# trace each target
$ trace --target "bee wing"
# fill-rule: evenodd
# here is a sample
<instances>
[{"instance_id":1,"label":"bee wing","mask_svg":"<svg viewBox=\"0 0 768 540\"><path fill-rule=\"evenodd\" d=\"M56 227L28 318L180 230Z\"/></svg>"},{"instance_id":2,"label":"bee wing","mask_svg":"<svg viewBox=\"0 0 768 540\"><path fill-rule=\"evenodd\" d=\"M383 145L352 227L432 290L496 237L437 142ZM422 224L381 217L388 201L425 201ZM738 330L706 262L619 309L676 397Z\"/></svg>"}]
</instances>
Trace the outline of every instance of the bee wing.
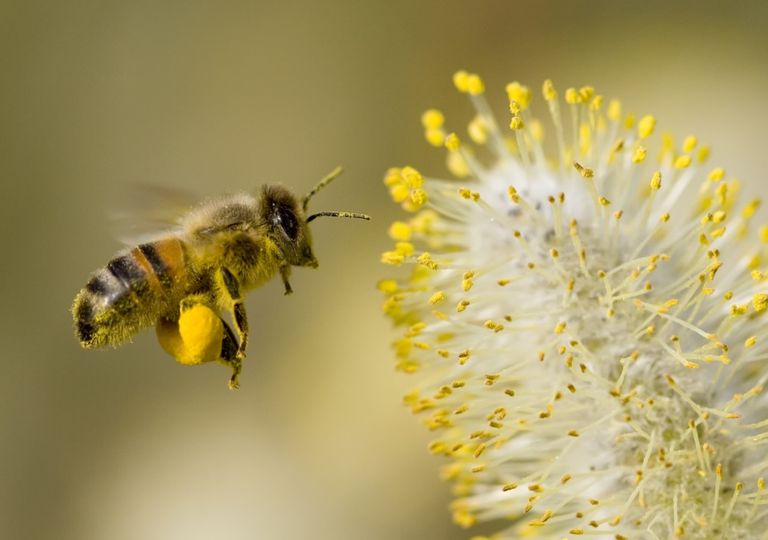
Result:
<instances>
[{"instance_id":1,"label":"bee wing","mask_svg":"<svg viewBox=\"0 0 768 540\"><path fill-rule=\"evenodd\" d=\"M118 208L111 212L113 229L118 240L127 245L134 245L146 242L179 230L182 219L190 210L199 204L201 197L190 190L180 188L142 183L131 185L122 199Z\"/></svg>"}]
</instances>

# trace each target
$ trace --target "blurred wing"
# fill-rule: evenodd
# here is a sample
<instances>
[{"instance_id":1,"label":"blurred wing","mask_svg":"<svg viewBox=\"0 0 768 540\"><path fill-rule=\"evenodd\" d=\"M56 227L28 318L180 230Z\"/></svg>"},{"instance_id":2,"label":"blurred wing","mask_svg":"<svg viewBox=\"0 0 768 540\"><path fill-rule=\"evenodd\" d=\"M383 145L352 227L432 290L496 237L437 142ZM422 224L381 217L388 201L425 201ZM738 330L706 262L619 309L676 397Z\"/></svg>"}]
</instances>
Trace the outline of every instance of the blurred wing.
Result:
<instances>
[{"instance_id":1,"label":"blurred wing","mask_svg":"<svg viewBox=\"0 0 768 540\"><path fill-rule=\"evenodd\" d=\"M132 246L152 240L171 232L179 231L181 220L190 210L199 205L200 197L192 191L180 188L148 184L132 184L119 203L119 208L111 212L113 228L116 238L126 245Z\"/></svg>"}]
</instances>

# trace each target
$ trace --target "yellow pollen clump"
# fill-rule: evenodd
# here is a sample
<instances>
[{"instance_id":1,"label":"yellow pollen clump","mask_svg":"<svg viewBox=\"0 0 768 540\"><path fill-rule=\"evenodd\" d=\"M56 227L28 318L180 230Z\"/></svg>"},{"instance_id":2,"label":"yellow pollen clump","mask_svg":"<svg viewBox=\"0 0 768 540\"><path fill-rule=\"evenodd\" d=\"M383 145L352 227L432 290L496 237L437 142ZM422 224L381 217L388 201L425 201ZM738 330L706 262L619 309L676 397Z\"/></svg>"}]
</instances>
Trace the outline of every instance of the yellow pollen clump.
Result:
<instances>
[{"instance_id":1,"label":"yellow pollen clump","mask_svg":"<svg viewBox=\"0 0 768 540\"><path fill-rule=\"evenodd\" d=\"M392 239L400 241L407 241L411 239L412 233L412 228L407 224L401 221L394 221L390 226L388 232L389 235Z\"/></svg>"},{"instance_id":2,"label":"yellow pollen clump","mask_svg":"<svg viewBox=\"0 0 768 540\"><path fill-rule=\"evenodd\" d=\"M576 162L574 162L574 166L583 178L592 178L594 175L594 171L581 165L580 163Z\"/></svg>"},{"instance_id":3,"label":"yellow pollen clump","mask_svg":"<svg viewBox=\"0 0 768 540\"><path fill-rule=\"evenodd\" d=\"M469 74L465 70L461 70L454 73L452 80L456 89L463 93L467 93L469 90Z\"/></svg>"},{"instance_id":4,"label":"yellow pollen clump","mask_svg":"<svg viewBox=\"0 0 768 540\"><path fill-rule=\"evenodd\" d=\"M661 182L662 178L661 173L660 171L656 171L653 175L650 184L651 189L655 190L659 190L661 187Z\"/></svg>"},{"instance_id":5,"label":"yellow pollen clump","mask_svg":"<svg viewBox=\"0 0 768 540\"><path fill-rule=\"evenodd\" d=\"M684 152L689 153L693 151L697 144L697 139L694 135L689 135L684 139L683 143L682 148Z\"/></svg>"},{"instance_id":6,"label":"yellow pollen clump","mask_svg":"<svg viewBox=\"0 0 768 540\"><path fill-rule=\"evenodd\" d=\"M655 128L656 122L655 118L651 115L645 115L638 123L638 136L641 138L646 138L650 136L653 132Z\"/></svg>"},{"instance_id":7,"label":"yellow pollen clump","mask_svg":"<svg viewBox=\"0 0 768 540\"><path fill-rule=\"evenodd\" d=\"M581 97L575 88L567 88L564 95L566 103L571 104L576 104L581 101Z\"/></svg>"},{"instance_id":8,"label":"yellow pollen clump","mask_svg":"<svg viewBox=\"0 0 768 540\"><path fill-rule=\"evenodd\" d=\"M514 130L519 130L523 128L524 127L524 123L522 119L518 116L513 116L510 121L510 128Z\"/></svg>"},{"instance_id":9,"label":"yellow pollen clump","mask_svg":"<svg viewBox=\"0 0 768 540\"><path fill-rule=\"evenodd\" d=\"M647 149L642 146L638 146L634 151L631 159L633 163L639 163L643 162L646 158L647 154Z\"/></svg>"},{"instance_id":10,"label":"yellow pollen clump","mask_svg":"<svg viewBox=\"0 0 768 540\"><path fill-rule=\"evenodd\" d=\"M468 126L468 133L473 142L479 145L482 145L486 143L488 138L488 127L484 119L478 114L470 123Z\"/></svg>"},{"instance_id":11,"label":"yellow pollen clump","mask_svg":"<svg viewBox=\"0 0 768 540\"><path fill-rule=\"evenodd\" d=\"M460 146L460 139L456 133L449 133L445 139L445 146L449 151L454 152L459 150Z\"/></svg>"},{"instance_id":12,"label":"yellow pollen clump","mask_svg":"<svg viewBox=\"0 0 768 540\"><path fill-rule=\"evenodd\" d=\"M445 141L445 135L441 129L425 129L425 138L430 145L436 147L440 147L444 145Z\"/></svg>"},{"instance_id":13,"label":"yellow pollen clump","mask_svg":"<svg viewBox=\"0 0 768 540\"><path fill-rule=\"evenodd\" d=\"M607 115L610 120L614 122L618 122L621 117L621 102L616 99L612 99L609 103L607 110Z\"/></svg>"},{"instance_id":14,"label":"yellow pollen clump","mask_svg":"<svg viewBox=\"0 0 768 540\"><path fill-rule=\"evenodd\" d=\"M527 109L532 99L532 94L529 88L515 81L506 85L506 91L509 100L518 103L522 109Z\"/></svg>"},{"instance_id":15,"label":"yellow pollen clump","mask_svg":"<svg viewBox=\"0 0 768 540\"><path fill-rule=\"evenodd\" d=\"M557 99L557 92L551 80L548 79L543 82L542 88L542 94L545 100L549 101L553 101Z\"/></svg>"},{"instance_id":16,"label":"yellow pollen clump","mask_svg":"<svg viewBox=\"0 0 768 540\"><path fill-rule=\"evenodd\" d=\"M715 168L708 174L707 179L711 182L715 182L720 181L724 178L725 174L725 170L722 168Z\"/></svg>"},{"instance_id":17,"label":"yellow pollen clump","mask_svg":"<svg viewBox=\"0 0 768 540\"><path fill-rule=\"evenodd\" d=\"M431 296L428 301L430 305L431 304L434 305L444 301L446 297L445 293L442 291L438 291Z\"/></svg>"},{"instance_id":18,"label":"yellow pollen clump","mask_svg":"<svg viewBox=\"0 0 768 540\"><path fill-rule=\"evenodd\" d=\"M676 158L674 163L674 167L678 169L684 169L690 166L692 160L689 155L681 155Z\"/></svg>"},{"instance_id":19,"label":"yellow pollen clump","mask_svg":"<svg viewBox=\"0 0 768 540\"><path fill-rule=\"evenodd\" d=\"M469 94L474 95L478 95L483 93L485 89L483 80L479 75L475 74L470 74L467 80L467 90Z\"/></svg>"},{"instance_id":20,"label":"yellow pollen clump","mask_svg":"<svg viewBox=\"0 0 768 540\"><path fill-rule=\"evenodd\" d=\"M756 313L761 313L768 309L768 294L760 293L753 295L752 301L753 307Z\"/></svg>"},{"instance_id":21,"label":"yellow pollen clump","mask_svg":"<svg viewBox=\"0 0 768 540\"><path fill-rule=\"evenodd\" d=\"M422 114L421 120L422 124L425 129L434 129L441 128L444 123L444 116L442 112L436 109L429 109Z\"/></svg>"}]
</instances>

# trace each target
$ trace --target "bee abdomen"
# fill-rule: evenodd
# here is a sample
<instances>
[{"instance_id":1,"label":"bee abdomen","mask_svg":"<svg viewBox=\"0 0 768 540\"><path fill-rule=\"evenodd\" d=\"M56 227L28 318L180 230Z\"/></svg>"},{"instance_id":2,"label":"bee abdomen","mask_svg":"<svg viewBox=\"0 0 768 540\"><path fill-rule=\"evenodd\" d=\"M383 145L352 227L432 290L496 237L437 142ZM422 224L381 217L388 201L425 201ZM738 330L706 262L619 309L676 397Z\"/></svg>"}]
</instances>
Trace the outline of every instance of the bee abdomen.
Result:
<instances>
[{"instance_id":1,"label":"bee abdomen","mask_svg":"<svg viewBox=\"0 0 768 540\"><path fill-rule=\"evenodd\" d=\"M154 323L162 306L168 303L174 282L173 275L183 268L183 253L181 243L178 239L167 239L152 243L143 244L111 260L106 266L95 273L75 299L73 310L76 332L82 346L89 348L110 345L116 346L129 339L142 328Z\"/></svg>"}]
</instances>

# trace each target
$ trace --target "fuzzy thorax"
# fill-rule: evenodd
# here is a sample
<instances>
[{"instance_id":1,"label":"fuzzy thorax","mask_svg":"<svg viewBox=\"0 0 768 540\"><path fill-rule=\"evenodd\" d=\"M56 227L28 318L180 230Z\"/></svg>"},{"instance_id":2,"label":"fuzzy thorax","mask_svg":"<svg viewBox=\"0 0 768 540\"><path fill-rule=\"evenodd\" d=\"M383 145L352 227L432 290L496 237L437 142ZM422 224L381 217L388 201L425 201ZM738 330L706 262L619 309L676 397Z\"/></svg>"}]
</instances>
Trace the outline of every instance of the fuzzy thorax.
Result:
<instances>
[{"instance_id":1,"label":"fuzzy thorax","mask_svg":"<svg viewBox=\"0 0 768 540\"><path fill-rule=\"evenodd\" d=\"M500 128L484 97L484 85L479 76L460 71L454 78L455 87L469 96L477 112L466 129L473 146L446 129L443 114L431 109L421 117L428 143L448 150L448 167L458 180L427 179L413 167L392 168L384 178L393 199L413 216L389 227L396 246L381 256L384 263L410 269L406 279L385 279L378 284L387 297L383 309L405 332L395 344L398 368L418 380L404 401L435 435L430 451L448 458L442 474L455 485L454 520L462 526L499 519L499 539L534 534L542 539L587 534L608 538L753 538L768 528L768 498L765 494L767 423L765 312L768 307L765 261L768 229L762 228L757 242L749 225L760 202L737 206L738 183L719 168L704 168L710 151L691 135L680 141L656 133L656 118L623 113L619 101L607 101L591 87L566 89L563 100L549 80L542 86L544 122L533 113L533 92L517 82L508 84L510 127Z\"/></svg>"}]
</instances>

